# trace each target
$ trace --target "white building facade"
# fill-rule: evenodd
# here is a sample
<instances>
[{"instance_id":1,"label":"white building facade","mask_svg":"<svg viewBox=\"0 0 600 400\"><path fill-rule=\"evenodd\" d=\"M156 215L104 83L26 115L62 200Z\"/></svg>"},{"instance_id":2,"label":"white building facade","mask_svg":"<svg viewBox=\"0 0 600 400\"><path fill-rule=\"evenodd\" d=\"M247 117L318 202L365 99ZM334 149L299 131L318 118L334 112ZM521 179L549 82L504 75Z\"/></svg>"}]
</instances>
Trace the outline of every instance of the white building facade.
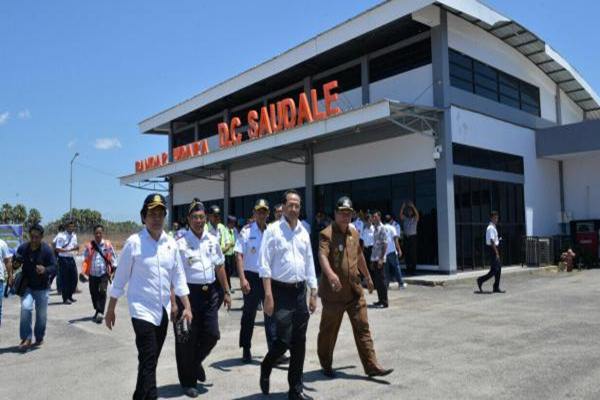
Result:
<instances>
[{"instance_id":1,"label":"white building facade","mask_svg":"<svg viewBox=\"0 0 600 400\"><path fill-rule=\"evenodd\" d=\"M331 214L335 199L349 194L358 210L377 210L397 216L403 201L414 201L422 216L419 226L419 269L451 274L462 268L481 268L485 265L483 235L491 209L500 211L504 263L520 263L523 236L548 236L566 232L569 219L600 219L600 178L584 171L600 171L600 99L572 67L539 38L519 24L476 1L389 0L272 59L140 123L141 133L169 135L168 161L120 178L124 185L164 178L169 184L173 215L182 219L184 206L194 198L221 205L226 213L248 218L255 198L264 197L275 204L287 188L300 189L304 199L304 217L310 222L317 210ZM329 81L337 81L335 104L342 112L256 139L248 132L247 113L292 97L298 105L301 92L310 99L311 89L317 89L317 110L325 108L321 87ZM218 123L230 124L238 116L240 143L219 147ZM173 149L206 140L207 152L175 161Z\"/></svg>"}]
</instances>

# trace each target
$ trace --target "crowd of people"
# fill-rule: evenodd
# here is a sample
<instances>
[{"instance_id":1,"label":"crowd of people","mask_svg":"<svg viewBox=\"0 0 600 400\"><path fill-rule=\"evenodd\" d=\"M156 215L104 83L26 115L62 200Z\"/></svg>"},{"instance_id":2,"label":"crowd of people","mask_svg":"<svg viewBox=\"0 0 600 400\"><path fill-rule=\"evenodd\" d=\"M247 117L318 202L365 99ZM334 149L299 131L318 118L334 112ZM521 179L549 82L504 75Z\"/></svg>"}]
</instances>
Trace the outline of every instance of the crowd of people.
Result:
<instances>
[{"instance_id":1,"label":"crowd of people","mask_svg":"<svg viewBox=\"0 0 600 400\"><path fill-rule=\"evenodd\" d=\"M133 399L157 399L156 368L166 336L169 318L173 322L178 376L183 392L190 397L198 397L197 383L207 380L203 362L220 340L219 308L231 309L231 277L237 274L243 299L239 338L243 363L252 363L252 339L257 311L263 310L267 352L260 365L258 385L263 394L269 394L271 373L277 364L288 362L289 399L305 399L302 381L308 320L317 308L317 297L321 299L322 310L317 343L317 354L324 376L334 378L333 353L344 314L348 314L360 359L366 375L370 377L389 375L393 370L379 365L369 327L364 289L377 292L376 308L387 308L389 283L394 279L400 289L406 287L399 260L404 256L408 273L416 271L418 211L411 201L402 205L398 221L378 211L356 212L350 198L343 196L336 202L332 219L319 211L316 216L312 238L310 225L299 219L302 201L298 191L288 189L280 203L272 208L265 199L257 199L249 222L238 230L236 217L228 217L225 226L221 221L221 210L216 206L207 207L197 198L188 205L186 223L175 223L169 233L164 230L168 206L162 194L152 194L145 199L140 214L144 228L128 238L118 257L112 243L105 238L103 225L94 226L94 238L84 246L81 282L89 281L95 323L103 323L112 330L117 320L117 300L126 295L138 352L138 374ZM21 298L20 349L24 351L44 343L49 291L54 278L65 305L74 303L78 280L75 256L79 249L74 223L69 221L48 246L43 240L44 228L37 224L29 227L29 241L21 245L12 258L0 240L0 290L6 273L8 283ZM489 274L477 280L479 288L490 277L495 276L494 291L500 292L499 238L496 228L499 216L493 212L486 237L492 263ZM35 324L32 331L32 318L35 307ZM274 216L269 224L272 209Z\"/></svg>"}]
</instances>

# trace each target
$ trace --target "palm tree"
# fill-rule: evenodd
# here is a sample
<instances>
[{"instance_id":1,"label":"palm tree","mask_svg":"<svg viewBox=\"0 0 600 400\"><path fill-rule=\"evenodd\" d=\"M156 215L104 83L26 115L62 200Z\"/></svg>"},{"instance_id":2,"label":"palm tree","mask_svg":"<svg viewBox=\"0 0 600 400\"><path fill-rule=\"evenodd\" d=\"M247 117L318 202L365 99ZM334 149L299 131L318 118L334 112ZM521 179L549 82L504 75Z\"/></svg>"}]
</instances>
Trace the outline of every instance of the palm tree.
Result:
<instances>
[{"instance_id":1,"label":"palm tree","mask_svg":"<svg viewBox=\"0 0 600 400\"><path fill-rule=\"evenodd\" d=\"M22 224L26 221L27 215L27 210L25 206L21 204L17 204L13 209L12 214L12 222L15 224Z\"/></svg>"},{"instance_id":2,"label":"palm tree","mask_svg":"<svg viewBox=\"0 0 600 400\"><path fill-rule=\"evenodd\" d=\"M29 227L40 222L42 218L41 213L35 208L33 208L29 210L29 212L26 223L27 227Z\"/></svg>"},{"instance_id":3,"label":"palm tree","mask_svg":"<svg viewBox=\"0 0 600 400\"><path fill-rule=\"evenodd\" d=\"M11 205L7 203L6 203L1 206L0 211L0 222L4 224L8 224L12 223L13 215L13 209Z\"/></svg>"}]
</instances>

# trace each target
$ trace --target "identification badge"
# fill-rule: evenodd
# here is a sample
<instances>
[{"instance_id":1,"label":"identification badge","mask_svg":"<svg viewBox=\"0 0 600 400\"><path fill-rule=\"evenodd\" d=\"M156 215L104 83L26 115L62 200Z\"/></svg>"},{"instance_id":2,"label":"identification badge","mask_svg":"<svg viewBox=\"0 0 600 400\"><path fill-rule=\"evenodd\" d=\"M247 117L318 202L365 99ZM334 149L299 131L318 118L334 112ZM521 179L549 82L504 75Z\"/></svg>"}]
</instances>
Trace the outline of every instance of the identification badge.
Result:
<instances>
[{"instance_id":1,"label":"identification badge","mask_svg":"<svg viewBox=\"0 0 600 400\"><path fill-rule=\"evenodd\" d=\"M338 251L341 252L344 250L344 247L341 243L338 247Z\"/></svg>"}]
</instances>

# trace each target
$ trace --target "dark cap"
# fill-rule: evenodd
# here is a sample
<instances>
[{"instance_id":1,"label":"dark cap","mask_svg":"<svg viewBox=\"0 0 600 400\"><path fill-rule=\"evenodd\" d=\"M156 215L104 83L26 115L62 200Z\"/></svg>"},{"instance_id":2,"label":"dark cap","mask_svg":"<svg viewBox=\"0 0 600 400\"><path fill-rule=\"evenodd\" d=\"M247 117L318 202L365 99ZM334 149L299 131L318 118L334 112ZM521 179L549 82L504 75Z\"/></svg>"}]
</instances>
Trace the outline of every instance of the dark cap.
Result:
<instances>
[{"instance_id":1,"label":"dark cap","mask_svg":"<svg viewBox=\"0 0 600 400\"><path fill-rule=\"evenodd\" d=\"M199 199L195 198L194 198L192 202L190 203L188 211L188 215L189 215L194 212L201 211L205 211L205 208L203 204Z\"/></svg>"},{"instance_id":2,"label":"dark cap","mask_svg":"<svg viewBox=\"0 0 600 400\"><path fill-rule=\"evenodd\" d=\"M336 211L354 211L353 207L352 202L349 197L346 196L342 196L337 200L336 205Z\"/></svg>"},{"instance_id":3,"label":"dark cap","mask_svg":"<svg viewBox=\"0 0 600 400\"><path fill-rule=\"evenodd\" d=\"M237 222L237 218L235 216L231 215L229 215L227 219L229 223L230 222L234 222L233 223Z\"/></svg>"},{"instance_id":4,"label":"dark cap","mask_svg":"<svg viewBox=\"0 0 600 400\"><path fill-rule=\"evenodd\" d=\"M265 209L265 210L269 211L269 204L267 200L261 198L256 201L254 206L254 210L257 211L261 209Z\"/></svg>"},{"instance_id":5,"label":"dark cap","mask_svg":"<svg viewBox=\"0 0 600 400\"><path fill-rule=\"evenodd\" d=\"M220 214L221 212L220 208L216 205L211 205L213 206L210 206L209 214Z\"/></svg>"},{"instance_id":6,"label":"dark cap","mask_svg":"<svg viewBox=\"0 0 600 400\"><path fill-rule=\"evenodd\" d=\"M167 207L165 198L161 194L155 193L147 196L144 201L143 208L147 210L152 209L158 207L163 207L165 210Z\"/></svg>"}]
</instances>

